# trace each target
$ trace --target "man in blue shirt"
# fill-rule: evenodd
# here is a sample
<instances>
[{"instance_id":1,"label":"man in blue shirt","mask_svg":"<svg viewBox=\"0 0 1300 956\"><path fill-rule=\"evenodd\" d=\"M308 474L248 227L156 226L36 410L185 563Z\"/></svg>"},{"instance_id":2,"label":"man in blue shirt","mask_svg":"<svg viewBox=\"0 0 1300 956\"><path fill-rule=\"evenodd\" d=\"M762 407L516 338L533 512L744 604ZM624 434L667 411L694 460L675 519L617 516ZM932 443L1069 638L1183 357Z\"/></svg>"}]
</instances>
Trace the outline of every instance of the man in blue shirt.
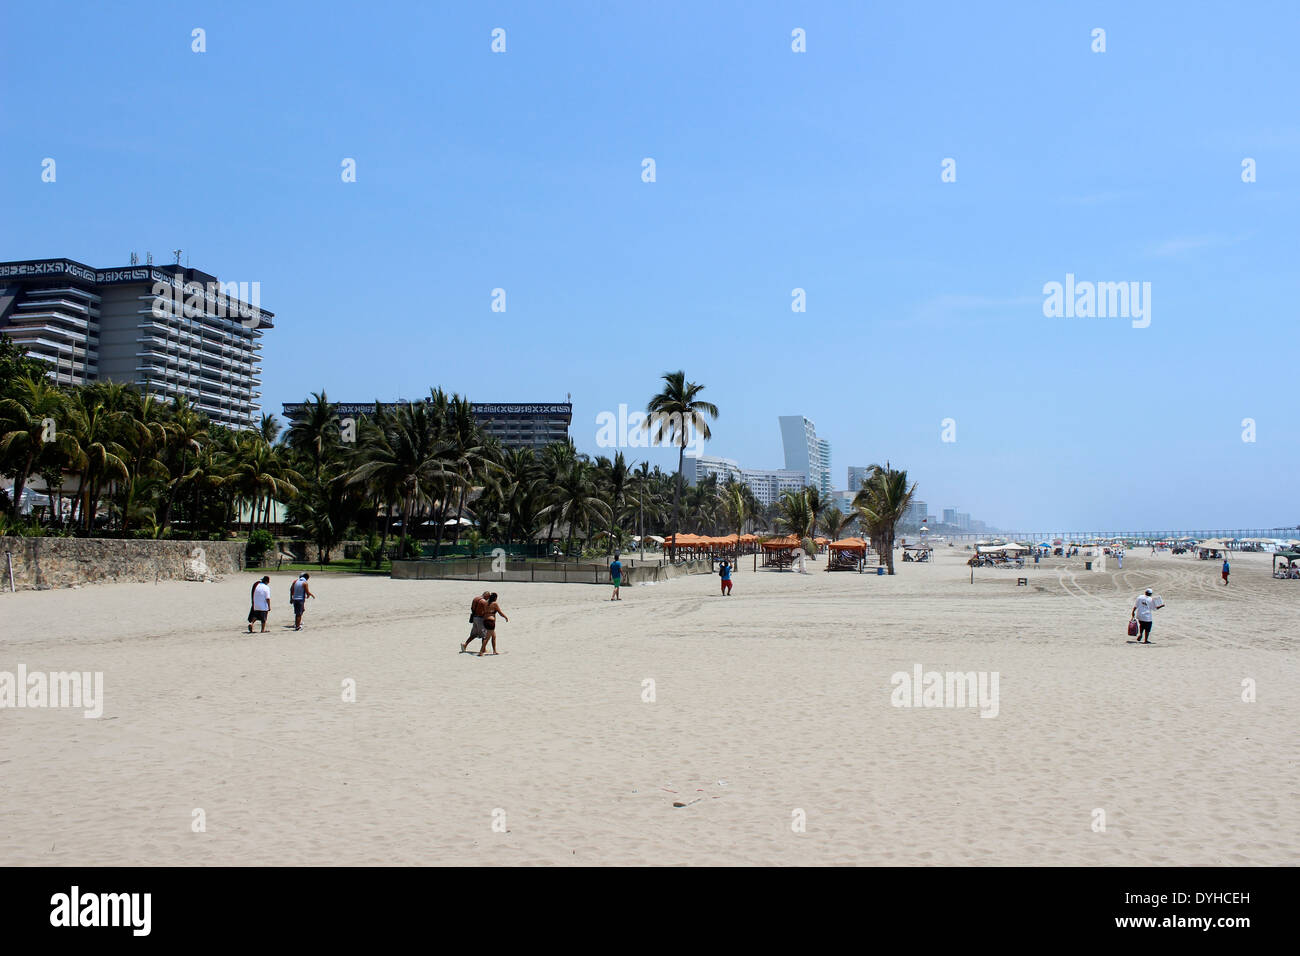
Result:
<instances>
[{"instance_id":1,"label":"man in blue shirt","mask_svg":"<svg viewBox=\"0 0 1300 956\"><path fill-rule=\"evenodd\" d=\"M1228 585L1230 568L1229 563L1225 556L1221 571L1222 575L1222 579L1225 586Z\"/></svg>"},{"instance_id":2,"label":"man in blue shirt","mask_svg":"<svg viewBox=\"0 0 1300 956\"><path fill-rule=\"evenodd\" d=\"M721 564L719 571L721 579L721 592L723 596L730 596L732 586L731 575L732 569L729 563L724 559Z\"/></svg>"},{"instance_id":3,"label":"man in blue shirt","mask_svg":"<svg viewBox=\"0 0 1300 956\"><path fill-rule=\"evenodd\" d=\"M622 567L619 554L617 552L614 560L609 567L613 589L613 594L610 600L621 600L620 592L622 573Z\"/></svg>"}]
</instances>

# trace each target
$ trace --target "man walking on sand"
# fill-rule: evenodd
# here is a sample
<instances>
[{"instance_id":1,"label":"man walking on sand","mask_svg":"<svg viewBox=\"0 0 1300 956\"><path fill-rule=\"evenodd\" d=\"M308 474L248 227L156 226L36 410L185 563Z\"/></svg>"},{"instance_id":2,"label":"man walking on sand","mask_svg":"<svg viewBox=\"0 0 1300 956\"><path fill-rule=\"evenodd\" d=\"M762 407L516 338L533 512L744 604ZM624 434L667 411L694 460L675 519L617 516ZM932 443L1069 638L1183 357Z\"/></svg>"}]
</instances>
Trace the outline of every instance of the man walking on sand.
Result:
<instances>
[{"instance_id":1,"label":"man walking on sand","mask_svg":"<svg viewBox=\"0 0 1300 956\"><path fill-rule=\"evenodd\" d=\"M723 596L729 596L732 588L732 582L731 578L732 568L728 561L724 559L721 564L719 571L721 582L721 592Z\"/></svg>"},{"instance_id":2,"label":"man walking on sand","mask_svg":"<svg viewBox=\"0 0 1300 956\"><path fill-rule=\"evenodd\" d=\"M253 633L253 625L254 621L260 622L260 633L266 633L266 625L271 605L271 596L270 579L269 575L263 577L253 585L251 596L252 605L248 619L248 633Z\"/></svg>"},{"instance_id":3,"label":"man walking on sand","mask_svg":"<svg viewBox=\"0 0 1300 956\"><path fill-rule=\"evenodd\" d=\"M622 567L619 554L616 552L614 561L610 564L609 569L611 577L611 582L613 586L613 594L610 600L621 600L620 593L622 574Z\"/></svg>"},{"instance_id":4,"label":"man walking on sand","mask_svg":"<svg viewBox=\"0 0 1300 956\"><path fill-rule=\"evenodd\" d=\"M467 645L475 639L481 638L483 643L480 650L485 649L487 642L487 635L484 625L483 616L490 599L491 592L485 590L480 596L476 596L472 601L470 621L472 627L470 636L460 646L461 653L465 652Z\"/></svg>"},{"instance_id":5,"label":"man walking on sand","mask_svg":"<svg viewBox=\"0 0 1300 956\"><path fill-rule=\"evenodd\" d=\"M308 583L309 573L304 572L290 587L290 600L293 607L295 618L294 630L299 632L302 628L302 619L305 609L306 598L314 598L314 594L310 590Z\"/></svg>"},{"instance_id":6,"label":"man walking on sand","mask_svg":"<svg viewBox=\"0 0 1300 956\"><path fill-rule=\"evenodd\" d=\"M1223 584L1228 585L1229 581L1230 565L1225 555L1221 571Z\"/></svg>"},{"instance_id":7,"label":"man walking on sand","mask_svg":"<svg viewBox=\"0 0 1300 956\"><path fill-rule=\"evenodd\" d=\"M1156 606L1152 591L1149 587L1144 594L1137 597L1132 613L1132 619L1138 620L1139 630L1136 643L1150 644L1149 639L1153 623L1153 614Z\"/></svg>"}]
</instances>

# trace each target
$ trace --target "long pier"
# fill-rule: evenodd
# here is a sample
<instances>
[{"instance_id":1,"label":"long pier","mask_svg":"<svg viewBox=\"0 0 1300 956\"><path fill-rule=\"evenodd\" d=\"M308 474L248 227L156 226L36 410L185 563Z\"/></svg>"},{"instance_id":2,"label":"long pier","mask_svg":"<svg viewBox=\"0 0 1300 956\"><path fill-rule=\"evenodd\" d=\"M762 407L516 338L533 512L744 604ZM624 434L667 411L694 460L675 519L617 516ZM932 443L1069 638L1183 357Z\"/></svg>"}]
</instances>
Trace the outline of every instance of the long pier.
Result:
<instances>
[{"instance_id":1,"label":"long pier","mask_svg":"<svg viewBox=\"0 0 1300 956\"><path fill-rule=\"evenodd\" d=\"M1222 538L1227 540L1253 538L1262 538L1287 540L1300 539L1300 527L1275 528L1267 528L1152 530L1040 531L988 531L979 533L963 532L950 533L939 530L928 533L927 538L941 536L944 540L973 541L995 538L1004 538L1025 543L1053 542L1058 539L1070 543L1112 539L1158 541L1170 541L1187 538L1198 540ZM914 537L911 532L906 537Z\"/></svg>"}]
</instances>

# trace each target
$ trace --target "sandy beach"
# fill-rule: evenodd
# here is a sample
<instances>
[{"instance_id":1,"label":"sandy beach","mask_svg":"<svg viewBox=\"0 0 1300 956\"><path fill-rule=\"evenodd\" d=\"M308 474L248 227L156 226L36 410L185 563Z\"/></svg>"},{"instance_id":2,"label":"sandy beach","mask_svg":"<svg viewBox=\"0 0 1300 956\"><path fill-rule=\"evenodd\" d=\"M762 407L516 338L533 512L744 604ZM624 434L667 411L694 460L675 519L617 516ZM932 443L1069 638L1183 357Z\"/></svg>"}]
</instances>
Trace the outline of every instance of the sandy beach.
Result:
<instances>
[{"instance_id":1,"label":"sandy beach","mask_svg":"<svg viewBox=\"0 0 1300 956\"><path fill-rule=\"evenodd\" d=\"M740 864L1285 865L1300 862L1300 627L1300 583L1272 580L1267 555L1234 555L1231 586L1220 585L1217 562L1129 551L1123 571L1084 572L1082 559L969 575L966 551L942 549L935 564L900 564L894 578L842 573L754 573L744 560L731 598L719 597L717 576L698 575L626 590L618 604L601 585L502 584L498 657L459 654L470 599L483 584L314 574L305 630L295 633L285 597L291 575L274 576L273 624L265 635L244 633L251 576L210 583L117 584L0 596L0 670L104 672L103 717L87 720L79 709L0 709L0 865L411 864ZM983 719L976 708L894 707L892 674L924 670L998 673L997 716ZM1124 631L1135 596L1149 585L1164 597L1149 647L1129 645ZM1255 681L1257 700L1242 701L1245 679ZM355 701L344 701L344 682L355 681Z\"/></svg>"}]
</instances>

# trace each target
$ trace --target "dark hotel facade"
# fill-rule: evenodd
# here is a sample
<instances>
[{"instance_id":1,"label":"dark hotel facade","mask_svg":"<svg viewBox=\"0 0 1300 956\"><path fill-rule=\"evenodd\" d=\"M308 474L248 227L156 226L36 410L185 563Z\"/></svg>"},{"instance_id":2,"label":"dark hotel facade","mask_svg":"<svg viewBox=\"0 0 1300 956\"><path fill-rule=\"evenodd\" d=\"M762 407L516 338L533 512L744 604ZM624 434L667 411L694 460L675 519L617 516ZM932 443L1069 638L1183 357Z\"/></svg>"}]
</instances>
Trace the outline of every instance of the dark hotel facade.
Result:
<instances>
[{"instance_id":1,"label":"dark hotel facade","mask_svg":"<svg viewBox=\"0 0 1300 956\"><path fill-rule=\"evenodd\" d=\"M553 442L567 440L572 417L572 403L470 403L473 415L489 437L495 437L506 449L526 447L538 450ZM338 417L354 417L373 413L375 402L365 403L335 403ZM302 413L304 403L285 403L283 407L283 416L291 422ZM381 408L390 410L410 402L379 402Z\"/></svg>"},{"instance_id":2,"label":"dark hotel facade","mask_svg":"<svg viewBox=\"0 0 1300 956\"><path fill-rule=\"evenodd\" d=\"M259 294L247 295L248 284L220 283L214 276L179 265L137 265L99 270L68 259L0 262L0 330L29 354L50 364L50 377L62 385L107 381L133 384L146 393L169 400L182 395L213 422L233 428L255 428L260 422L261 331L272 327L273 314L260 309Z\"/></svg>"}]
</instances>

